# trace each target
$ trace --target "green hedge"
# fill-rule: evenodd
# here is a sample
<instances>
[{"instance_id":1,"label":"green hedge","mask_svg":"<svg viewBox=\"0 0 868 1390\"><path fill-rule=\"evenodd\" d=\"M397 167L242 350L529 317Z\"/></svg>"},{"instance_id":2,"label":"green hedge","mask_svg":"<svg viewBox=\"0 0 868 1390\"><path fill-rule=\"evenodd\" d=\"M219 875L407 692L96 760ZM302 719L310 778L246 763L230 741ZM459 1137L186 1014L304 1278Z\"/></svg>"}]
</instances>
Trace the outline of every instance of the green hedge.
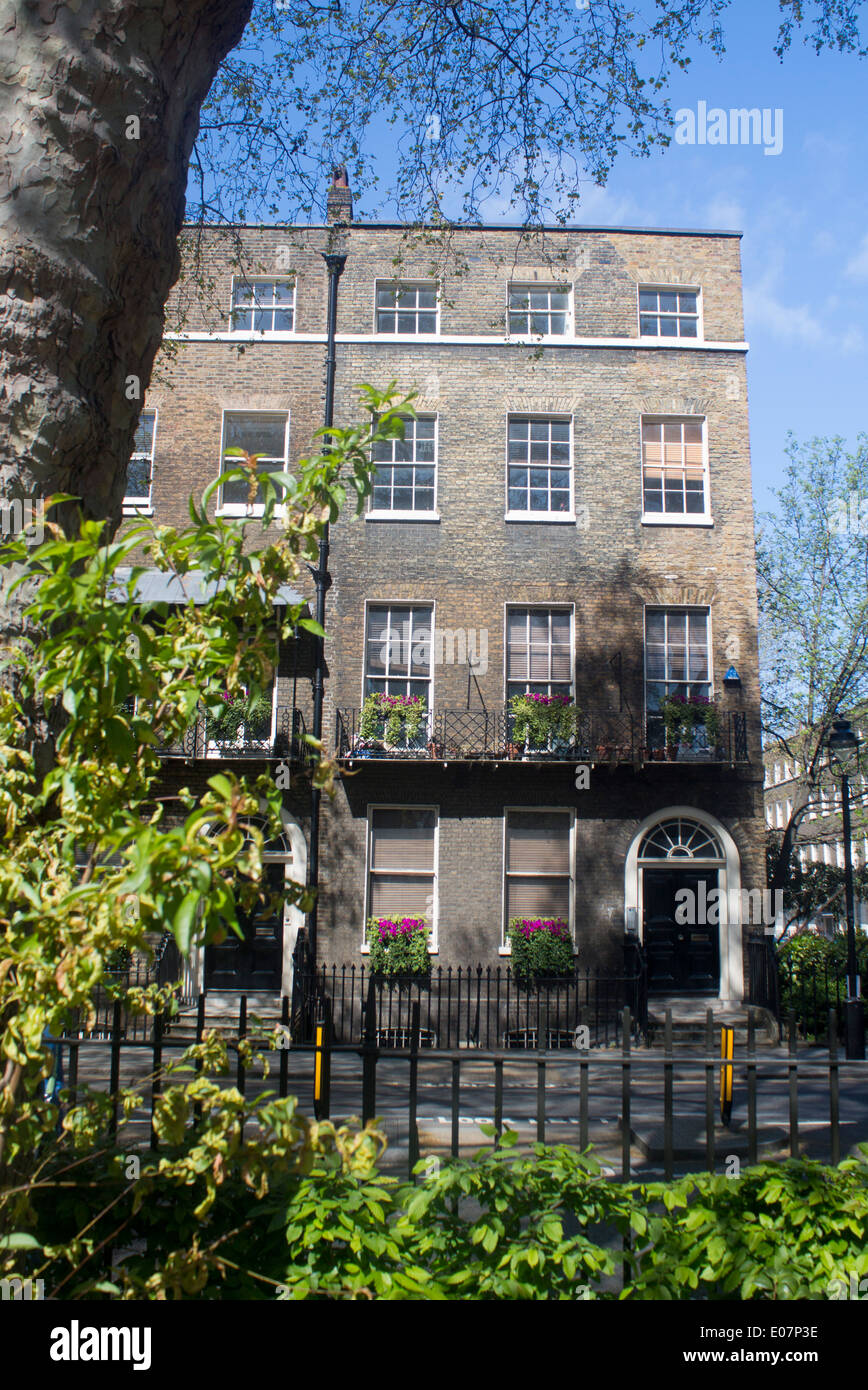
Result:
<instances>
[{"instance_id":1,"label":"green hedge","mask_svg":"<svg viewBox=\"0 0 868 1390\"><path fill-rule=\"evenodd\" d=\"M777 950L781 996L781 1011L784 1019L792 1010L803 1036L824 1038L828 1031L828 1011L835 1006L840 1016L846 996L847 937L840 935L831 940L811 933L801 933L780 945ZM861 976L863 997L868 985L868 939L861 932L856 938L857 960Z\"/></svg>"},{"instance_id":2,"label":"green hedge","mask_svg":"<svg viewBox=\"0 0 868 1390\"><path fill-rule=\"evenodd\" d=\"M40 1274L50 1292L78 1264L63 1297L224 1299L645 1300L767 1300L844 1298L868 1273L868 1161L847 1160L836 1168L809 1161L766 1163L734 1177L695 1175L671 1182L621 1183L605 1177L592 1157L565 1146L536 1145L525 1156L514 1152L515 1134L470 1160L421 1160L415 1184L394 1180L376 1170L381 1135L327 1124L313 1127L312 1162L288 1169L285 1161L251 1173L242 1143L229 1144L214 1185L214 1152L197 1156L195 1135L188 1135L179 1150L141 1156L142 1173L130 1182L128 1154L109 1163L95 1156L64 1177L65 1186L31 1190L25 1219L6 1246L5 1273ZM118 1244L146 1241L146 1249L111 1267L109 1235L121 1227ZM84 1220L93 1217L84 1243L68 1244Z\"/></svg>"}]
</instances>

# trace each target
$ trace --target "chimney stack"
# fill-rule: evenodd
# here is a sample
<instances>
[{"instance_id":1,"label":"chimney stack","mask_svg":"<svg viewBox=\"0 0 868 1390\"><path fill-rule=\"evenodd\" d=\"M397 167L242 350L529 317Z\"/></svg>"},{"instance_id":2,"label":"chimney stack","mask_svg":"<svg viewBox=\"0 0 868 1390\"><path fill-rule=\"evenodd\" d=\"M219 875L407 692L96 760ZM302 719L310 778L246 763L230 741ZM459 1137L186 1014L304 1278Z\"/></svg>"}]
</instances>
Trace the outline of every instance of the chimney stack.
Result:
<instances>
[{"instance_id":1,"label":"chimney stack","mask_svg":"<svg viewBox=\"0 0 868 1390\"><path fill-rule=\"evenodd\" d=\"M332 177L332 183L327 196L327 224L332 225L345 225L352 222L352 194L349 186L346 166L340 165L333 168Z\"/></svg>"}]
</instances>

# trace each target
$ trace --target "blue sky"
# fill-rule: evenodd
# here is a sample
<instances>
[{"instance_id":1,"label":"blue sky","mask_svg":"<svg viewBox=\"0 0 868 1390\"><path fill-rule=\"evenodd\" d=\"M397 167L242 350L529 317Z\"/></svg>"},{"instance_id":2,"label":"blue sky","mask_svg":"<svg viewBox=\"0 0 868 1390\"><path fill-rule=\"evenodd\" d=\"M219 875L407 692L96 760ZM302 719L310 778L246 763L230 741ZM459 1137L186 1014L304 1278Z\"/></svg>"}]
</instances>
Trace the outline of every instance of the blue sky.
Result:
<instances>
[{"instance_id":1,"label":"blue sky","mask_svg":"<svg viewBox=\"0 0 868 1390\"><path fill-rule=\"evenodd\" d=\"M799 440L838 433L851 443L866 425L865 380L868 363L868 186L868 137L865 119L868 63L840 53L817 55L798 41L782 62L774 54L778 6L739 4L725 18L727 53L721 61L700 50L687 73L675 76L670 87L673 108L756 108L782 111L782 150L766 156L761 145L672 145L647 160L620 157L605 189L587 185L576 221L591 224L737 229L745 233L742 242L755 499L759 509L774 505L769 490L781 481L787 432L791 429ZM486 220L515 221L495 198L486 210ZM383 217L362 205L356 215Z\"/></svg>"},{"instance_id":2,"label":"blue sky","mask_svg":"<svg viewBox=\"0 0 868 1390\"><path fill-rule=\"evenodd\" d=\"M817 55L798 44L781 62L773 54L776 6L755 7L753 16L745 5L735 7L739 22L726 21L727 53L721 62L703 53L672 85L673 107L757 107L783 111L783 146L779 155L765 155L760 146L672 145L650 160L620 161L604 190L590 189L583 220L617 223L741 229L750 399L752 455L757 507L773 505L769 492L781 479L787 430L801 439L838 434L851 442L866 425L868 266L868 137L865 119L868 64L842 54Z\"/></svg>"},{"instance_id":3,"label":"blue sky","mask_svg":"<svg viewBox=\"0 0 868 1390\"><path fill-rule=\"evenodd\" d=\"M853 447L858 433L868 427L865 386L868 363L868 131L865 120L868 61L836 53L816 54L797 39L782 62L773 52L780 12L775 0L737 0L723 16L727 52L721 60L698 48L688 71L674 75L669 90L673 109L754 108L783 112L781 153L765 154L761 144L672 144L646 160L620 156L605 188L585 185L577 224L733 229L743 231L742 249L755 501L759 510L775 506L770 490L782 482L788 430L800 441L839 434ZM395 130L385 123L369 132L369 147L385 186L394 165ZM356 216L363 220L392 220L395 209L357 197ZM497 194L482 209L486 221L516 221L506 197Z\"/></svg>"}]
</instances>

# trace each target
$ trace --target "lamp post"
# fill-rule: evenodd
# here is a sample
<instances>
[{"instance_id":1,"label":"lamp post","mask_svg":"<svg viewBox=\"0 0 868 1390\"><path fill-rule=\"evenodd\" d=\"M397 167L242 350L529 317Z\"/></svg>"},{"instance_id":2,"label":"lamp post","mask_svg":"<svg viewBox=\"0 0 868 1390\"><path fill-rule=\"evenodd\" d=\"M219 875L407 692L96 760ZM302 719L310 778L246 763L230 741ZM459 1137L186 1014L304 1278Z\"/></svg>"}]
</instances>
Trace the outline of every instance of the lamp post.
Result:
<instances>
[{"instance_id":1,"label":"lamp post","mask_svg":"<svg viewBox=\"0 0 868 1390\"><path fill-rule=\"evenodd\" d=\"M333 424L336 353L335 343L337 312L338 283L347 259L346 254L329 251L321 253L328 272L327 344L325 390L324 428L328 430ZM316 592L316 623L323 628L325 616L325 595L332 582L328 569L329 545L329 525L326 521L321 532L317 568L311 570ZM313 688L312 737L322 739L325 658L323 638L316 634ZM319 861L321 789L314 783L311 794L311 817L308 874L308 887L319 890ZM308 918L308 942L311 959L315 968L317 957L317 914L318 898L315 897ZM324 437L324 452L331 447L331 436Z\"/></svg>"},{"instance_id":2,"label":"lamp post","mask_svg":"<svg viewBox=\"0 0 868 1390\"><path fill-rule=\"evenodd\" d=\"M837 766L841 779L842 816L845 868L845 884L847 929L846 1056L848 1060L865 1058L864 1020L856 952L854 890L852 864L849 771L858 758L859 741L853 731L848 719L838 718L833 721L833 730L828 739L829 760L831 768Z\"/></svg>"}]
</instances>

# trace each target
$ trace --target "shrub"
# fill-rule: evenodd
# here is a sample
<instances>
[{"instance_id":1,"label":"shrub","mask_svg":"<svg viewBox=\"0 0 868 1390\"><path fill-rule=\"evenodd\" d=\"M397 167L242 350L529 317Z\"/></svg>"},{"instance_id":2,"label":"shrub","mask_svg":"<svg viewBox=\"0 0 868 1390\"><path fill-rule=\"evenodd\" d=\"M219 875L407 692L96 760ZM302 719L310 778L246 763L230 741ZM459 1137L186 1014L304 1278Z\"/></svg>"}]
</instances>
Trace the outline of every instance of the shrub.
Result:
<instances>
[{"instance_id":1,"label":"shrub","mask_svg":"<svg viewBox=\"0 0 868 1390\"><path fill-rule=\"evenodd\" d=\"M549 696L533 693L512 696L509 702L512 717L512 737L519 742L527 741L534 748L545 748L550 740L569 741L575 734L575 723L578 710L567 695L557 694Z\"/></svg>"},{"instance_id":2,"label":"shrub","mask_svg":"<svg viewBox=\"0 0 868 1390\"><path fill-rule=\"evenodd\" d=\"M510 922L507 935L511 945L511 966L513 974L522 982L528 983L537 978L569 976L574 973L574 952L568 924L561 919L545 919L513 918Z\"/></svg>"},{"instance_id":3,"label":"shrub","mask_svg":"<svg viewBox=\"0 0 868 1390\"><path fill-rule=\"evenodd\" d=\"M868 1272L868 1167L862 1158L831 1167L809 1160L770 1163L746 1170L737 1178L708 1174L687 1177L670 1183L652 1183L635 1188L634 1247L629 1256L633 1274L621 1297L648 1299L769 1300L849 1297L851 1274L859 1280Z\"/></svg>"},{"instance_id":4,"label":"shrub","mask_svg":"<svg viewBox=\"0 0 868 1390\"><path fill-rule=\"evenodd\" d=\"M720 736L721 720L720 709L716 702L704 696L685 696L676 693L662 697L660 701L659 712L663 719L669 742L675 742L682 738L689 742L695 728L704 723L709 744L715 746Z\"/></svg>"},{"instance_id":5,"label":"shrub","mask_svg":"<svg viewBox=\"0 0 868 1390\"><path fill-rule=\"evenodd\" d=\"M368 940L370 947L370 963L372 971L389 976L428 974L430 968L430 956L428 950L429 931L424 919L420 917L389 918L385 917L372 918L367 923Z\"/></svg>"},{"instance_id":6,"label":"shrub","mask_svg":"<svg viewBox=\"0 0 868 1390\"><path fill-rule=\"evenodd\" d=\"M843 932L831 940L809 932L802 932L778 946L777 957L780 969L781 995L781 1008L784 1015L792 1011L795 1015L804 1036L825 1037L828 1030L828 1013L830 1008L837 1008L840 1022L846 995L847 940ZM860 933L856 941L857 958L864 994L868 975L868 940Z\"/></svg>"},{"instance_id":7,"label":"shrub","mask_svg":"<svg viewBox=\"0 0 868 1390\"><path fill-rule=\"evenodd\" d=\"M397 744L406 733L407 743L412 743L417 736L426 712L426 702L423 696L389 695L383 692L375 692L367 696L363 704L360 719L360 736L365 739L385 738L390 744Z\"/></svg>"},{"instance_id":8,"label":"shrub","mask_svg":"<svg viewBox=\"0 0 868 1390\"><path fill-rule=\"evenodd\" d=\"M378 438L396 438L404 428L388 393L363 390L365 424L331 431L328 451L299 461L293 475L257 473L265 504L258 518L211 518L208 504L222 481L216 478L190 507L191 525L182 532L143 521L115 543L100 520L84 520L73 537L47 519L45 541L32 549L22 537L3 546L0 563L16 566L27 589L25 635L6 650L0 693L0 920L0 1278L19 1274L51 1283L63 1268L61 1298L85 1287L112 1294L111 1250L126 1240L148 1239L146 1297L175 1286L200 1289L227 1254L237 1211L206 1242L200 1219L232 1184L240 1205L295 1163L306 1172L316 1152L283 1101L251 1118L236 1088L219 1086L189 1064L187 1080L160 1098L153 1121L164 1146L144 1188L128 1181L102 1097L56 1105L55 1052L43 1042L71 1025L92 1028L101 986L131 1015L173 1011L172 988L112 979L112 967L170 931L182 956L225 939L262 899L264 845L281 830L280 792L272 776L219 771L196 789L183 788L170 817L161 802L162 761L158 749L179 743L202 708L220 715L227 686L260 696L271 687L280 644L298 628L323 635L300 601L278 606L280 589L298 580L327 519L336 520L350 486L362 504L370 489L371 449ZM142 606L127 560L134 549L166 573L199 573L208 596L203 604ZM309 912L314 897L304 883L286 880L285 900ZM334 764L317 758L316 785L332 795ZM284 524L277 540L253 535L271 529L280 497L284 499ZM123 1118L138 1104L128 1091L116 1100ZM255 470L257 456L247 455L242 473Z\"/></svg>"},{"instance_id":9,"label":"shrub","mask_svg":"<svg viewBox=\"0 0 868 1390\"><path fill-rule=\"evenodd\" d=\"M268 731L271 713L271 699L263 692L247 694L243 691L232 693L226 689L222 694L219 712L211 718L209 732L216 740L235 741L243 728L248 736L257 737L261 729Z\"/></svg>"}]
</instances>

